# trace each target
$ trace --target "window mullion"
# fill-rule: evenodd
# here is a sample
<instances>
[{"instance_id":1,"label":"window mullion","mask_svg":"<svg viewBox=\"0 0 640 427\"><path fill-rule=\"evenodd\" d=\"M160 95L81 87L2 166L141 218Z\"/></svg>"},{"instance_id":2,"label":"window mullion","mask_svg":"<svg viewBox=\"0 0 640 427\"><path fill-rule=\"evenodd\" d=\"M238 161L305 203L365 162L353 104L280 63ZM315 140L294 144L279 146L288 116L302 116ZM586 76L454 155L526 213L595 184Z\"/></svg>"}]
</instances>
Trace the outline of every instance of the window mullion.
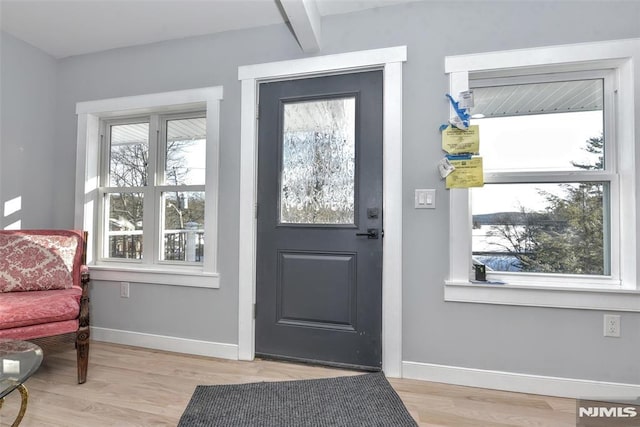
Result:
<instances>
[{"instance_id":1,"label":"window mullion","mask_svg":"<svg viewBox=\"0 0 640 427\"><path fill-rule=\"evenodd\" d=\"M608 182L616 179L616 174L606 171L582 171L560 172L505 172L491 172L489 171L484 173L484 180L486 184L511 183L552 183L556 182L561 183L599 181L603 181Z\"/></svg>"},{"instance_id":2,"label":"window mullion","mask_svg":"<svg viewBox=\"0 0 640 427\"><path fill-rule=\"evenodd\" d=\"M143 223L144 221L143 246L143 258L146 263L156 263L158 259L159 223L159 195L155 188L159 181L158 169L159 167L158 156L160 141L159 142L160 124L158 115L151 115L149 122L149 151L147 169L148 180L145 189Z\"/></svg>"}]
</instances>

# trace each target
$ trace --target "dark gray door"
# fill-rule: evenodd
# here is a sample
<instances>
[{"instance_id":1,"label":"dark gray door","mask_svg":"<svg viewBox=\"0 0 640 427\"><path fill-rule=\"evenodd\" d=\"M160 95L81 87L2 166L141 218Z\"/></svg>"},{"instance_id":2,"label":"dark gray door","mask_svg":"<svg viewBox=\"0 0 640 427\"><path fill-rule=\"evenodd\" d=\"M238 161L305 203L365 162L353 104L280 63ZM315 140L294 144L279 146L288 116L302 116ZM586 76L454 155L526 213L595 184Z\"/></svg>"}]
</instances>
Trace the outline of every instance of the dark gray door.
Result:
<instances>
[{"instance_id":1,"label":"dark gray door","mask_svg":"<svg viewBox=\"0 0 640 427\"><path fill-rule=\"evenodd\" d=\"M382 254L382 70L261 84L259 94L258 190L256 314L256 355L372 369L381 369Z\"/></svg>"}]
</instances>

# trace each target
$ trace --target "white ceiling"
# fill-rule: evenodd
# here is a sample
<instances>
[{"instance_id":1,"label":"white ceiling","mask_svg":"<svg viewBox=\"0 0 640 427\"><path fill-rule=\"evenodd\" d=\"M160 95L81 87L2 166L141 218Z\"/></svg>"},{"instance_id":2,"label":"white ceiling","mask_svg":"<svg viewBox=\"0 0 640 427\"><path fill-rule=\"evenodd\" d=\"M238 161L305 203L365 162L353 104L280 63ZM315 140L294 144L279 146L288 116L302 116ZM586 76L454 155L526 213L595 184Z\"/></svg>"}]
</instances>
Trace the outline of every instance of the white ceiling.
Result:
<instances>
[{"instance_id":1,"label":"white ceiling","mask_svg":"<svg viewBox=\"0 0 640 427\"><path fill-rule=\"evenodd\" d=\"M100 51L114 48L145 44L161 41L288 22L288 18L279 0L0 0L0 29L58 58ZM320 17L391 5L416 0L296 0L305 4L314 3ZM293 0L281 0L285 3Z\"/></svg>"}]
</instances>

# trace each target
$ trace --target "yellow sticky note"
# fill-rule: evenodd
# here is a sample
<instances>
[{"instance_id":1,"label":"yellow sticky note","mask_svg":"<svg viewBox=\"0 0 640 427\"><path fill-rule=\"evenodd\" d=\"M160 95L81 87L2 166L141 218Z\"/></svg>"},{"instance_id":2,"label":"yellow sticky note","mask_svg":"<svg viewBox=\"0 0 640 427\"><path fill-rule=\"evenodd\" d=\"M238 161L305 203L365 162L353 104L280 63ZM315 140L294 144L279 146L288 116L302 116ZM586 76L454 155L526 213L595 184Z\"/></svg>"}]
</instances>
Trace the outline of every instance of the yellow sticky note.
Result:
<instances>
[{"instance_id":1,"label":"yellow sticky note","mask_svg":"<svg viewBox=\"0 0 640 427\"><path fill-rule=\"evenodd\" d=\"M446 188L458 188L481 187L484 185L482 157L472 157L471 159L461 160L450 160L450 162L456 169L446 177Z\"/></svg>"},{"instance_id":2,"label":"yellow sticky note","mask_svg":"<svg viewBox=\"0 0 640 427\"><path fill-rule=\"evenodd\" d=\"M479 153L479 145L480 141L479 136L479 125L471 125L467 130L461 130L450 125L442 133L442 149L450 154L469 153L475 154Z\"/></svg>"}]
</instances>

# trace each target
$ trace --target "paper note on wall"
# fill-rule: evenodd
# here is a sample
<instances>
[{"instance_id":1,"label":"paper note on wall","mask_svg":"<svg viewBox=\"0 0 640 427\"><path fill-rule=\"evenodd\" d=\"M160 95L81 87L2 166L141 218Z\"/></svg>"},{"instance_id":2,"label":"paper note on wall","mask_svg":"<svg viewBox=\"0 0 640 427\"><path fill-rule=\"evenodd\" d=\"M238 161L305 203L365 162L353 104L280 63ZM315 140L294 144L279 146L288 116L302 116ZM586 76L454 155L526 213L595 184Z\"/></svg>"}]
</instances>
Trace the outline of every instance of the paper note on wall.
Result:
<instances>
[{"instance_id":1,"label":"paper note on wall","mask_svg":"<svg viewBox=\"0 0 640 427\"><path fill-rule=\"evenodd\" d=\"M479 145L480 141L479 136L479 125L471 125L467 130L463 130L450 126L442 131L442 149L450 154L468 153L477 154L479 153Z\"/></svg>"},{"instance_id":2,"label":"paper note on wall","mask_svg":"<svg viewBox=\"0 0 640 427\"><path fill-rule=\"evenodd\" d=\"M473 157L469 159L451 160L449 161L456 169L446 177L446 189L455 188L481 187L484 185L482 157Z\"/></svg>"}]
</instances>

